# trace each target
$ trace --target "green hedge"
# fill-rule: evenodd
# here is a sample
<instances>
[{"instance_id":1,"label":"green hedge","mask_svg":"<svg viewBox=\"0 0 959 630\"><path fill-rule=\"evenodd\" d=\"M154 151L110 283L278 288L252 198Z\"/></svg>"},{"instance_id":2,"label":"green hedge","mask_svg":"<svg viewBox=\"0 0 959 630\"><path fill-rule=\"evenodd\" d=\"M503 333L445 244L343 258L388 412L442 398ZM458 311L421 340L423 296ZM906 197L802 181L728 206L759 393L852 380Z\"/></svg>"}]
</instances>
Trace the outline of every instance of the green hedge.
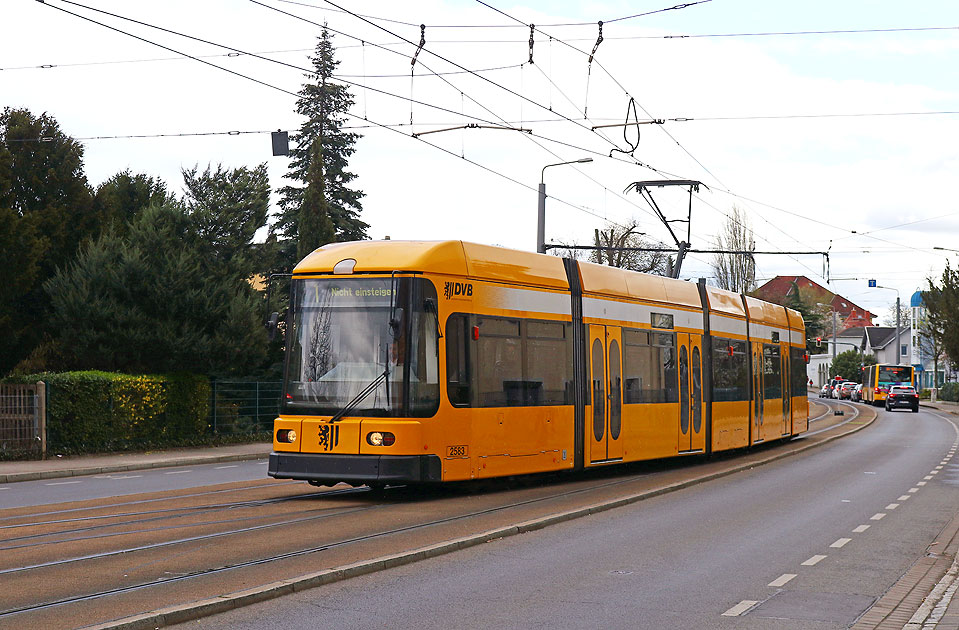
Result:
<instances>
[{"instance_id":1,"label":"green hedge","mask_svg":"<svg viewBox=\"0 0 959 630\"><path fill-rule=\"evenodd\" d=\"M206 376L184 373L180 374L137 376L96 371L44 373L16 379L22 382L44 381L48 388L47 424L48 450L57 453L82 453L150 448L195 444L209 440L209 425L210 384Z\"/></svg>"},{"instance_id":2,"label":"green hedge","mask_svg":"<svg viewBox=\"0 0 959 630\"><path fill-rule=\"evenodd\" d=\"M957 402L959 402L959 383L953 382L946 382L939 389L938 396L943 400Z\"/></svg>"}]
</instances>

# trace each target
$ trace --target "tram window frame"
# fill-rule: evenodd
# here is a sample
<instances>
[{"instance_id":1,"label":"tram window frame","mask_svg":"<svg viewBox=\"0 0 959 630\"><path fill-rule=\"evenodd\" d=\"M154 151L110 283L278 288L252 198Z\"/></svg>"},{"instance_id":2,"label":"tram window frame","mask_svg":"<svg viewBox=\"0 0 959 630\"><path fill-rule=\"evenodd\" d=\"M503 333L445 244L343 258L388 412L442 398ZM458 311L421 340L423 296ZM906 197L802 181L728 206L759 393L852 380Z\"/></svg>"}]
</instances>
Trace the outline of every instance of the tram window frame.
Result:
<instances>
[{"instance_id":1,"label":"tram window frame","mask_svg":"<svg viewBox=\"0 0 959 630\"><path fill-rule=\"evenodd\" d=\"M750 401L749 391L748 346L746 341L740 340L712 337L712 402ZM733 355L729 354L729 347L733 347Z\"/></svg>"},{"instance_id":2,"label":"tram window frame","mask_svg":"<svg viewBox=\"0 0 959 630\"><path fill-rule=\"evenodd\" d=\"M763 361L762 365L763 373L763 400L774 400L783 398L782 383L782 372L783 368L780 344L763 344Z\"/></svg>"},{"instance_id":3,"label":"tram window frame","mask_svg":"<svg viewBox=\"0 0 959 630\"><path fill-rule=\"evenodd\" d=\"M447 393L451 404L455 407L493 408L502 407L558 406L573 404L573 359L572 322L499 317L473 314L454 314L447 319ZM506 358L507 378L494 377L491 363L487 359L491 352L501 355L500 365ZM462 365L467 366L469 382L451 381L451 377L462 377ZM458 387L467 389L468 395L455 396ZM473 340L471 332L473 325L479 330L479 337ZM458 367L454 372L450 372L450 366ZM493 388L497 379L501 385Z\"/></svg>"},{"instance_id":4,"label":"tram window frame","mask_svg":"<svg viewBox=\"0 0 959 630\"><path fill-rule=\"evenodd\" d=\"M451 405L455 407L470 407L472 402L472 372L470 360L469 328L470 322L469 315L462 313L455 313L448 317L446 327L446 364L447 396ZM455 365L455 370L450 368Z\"/></svg>"},{"instance_id":5,"label":"tram window frame","mask_svg":"<svg viewBox=\"0 0 959 630\"><path fill-rule=\"evenodd\" d=\"M675 333L654 332L642 329L622 328L622 360L623 404L663 403L678 402L679 389L677 380L678 376L676 365L676 338ZM657 385L657 387L642 387L647 383Z\"/></svg>"}]
</instances>

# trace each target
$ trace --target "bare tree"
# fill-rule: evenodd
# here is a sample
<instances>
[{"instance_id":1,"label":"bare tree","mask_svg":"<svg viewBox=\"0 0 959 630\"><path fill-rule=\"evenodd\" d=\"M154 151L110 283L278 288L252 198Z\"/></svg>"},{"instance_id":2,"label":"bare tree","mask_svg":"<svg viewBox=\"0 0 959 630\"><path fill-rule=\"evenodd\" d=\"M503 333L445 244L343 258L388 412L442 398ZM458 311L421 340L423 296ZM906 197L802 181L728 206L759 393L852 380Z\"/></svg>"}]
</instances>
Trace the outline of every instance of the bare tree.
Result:
<instances>
[{"instance_id":1,"label":"bare tree","mask_svg":"<svg viewBox=\"0 0 959 630\"><path fill-rule=\"evenodd\" d=\"M639 231L638 221L633 217L624 226L608 223L606 229L594 231L594 246L598 248L591 252L590 260L597 263L657 275L667 275L668 257L665 252L655 251L640 251L645 248L657 249L663 248L665 244L647 239Z\"/></svg>"},{"instance_id":2,"label":"bare tree","mask_svg":"<svg viewBox=\"0 0 959 630\"><path fill-rule=\"evenodd\" d=\"M663 243L644 238L639 231L638 221L634 217L624 225L607 223L606 229L595 229L590 249L578 249L579 243L559 243L559 247L551 247L550 252L554 255L592 262L625 269L658 275L666 275L670 259L665 251L641 251L645 249L662 249L667 246Z\"/></svg>"},{"instance_id":3,"label":"bare tree","mask_svg":"<svg viewBox=\"0 0 959 630\"><path fill-rule=\"evenodd\" d=\"M747 293L756 289L756 267L753 253L715 253L711 264L719 287L728 290L739 293ZM756 248L754 232L743 210L734 205L715 241L716 249L725 251L746 252L754 252Z\"/></svg>"}]
</instances>

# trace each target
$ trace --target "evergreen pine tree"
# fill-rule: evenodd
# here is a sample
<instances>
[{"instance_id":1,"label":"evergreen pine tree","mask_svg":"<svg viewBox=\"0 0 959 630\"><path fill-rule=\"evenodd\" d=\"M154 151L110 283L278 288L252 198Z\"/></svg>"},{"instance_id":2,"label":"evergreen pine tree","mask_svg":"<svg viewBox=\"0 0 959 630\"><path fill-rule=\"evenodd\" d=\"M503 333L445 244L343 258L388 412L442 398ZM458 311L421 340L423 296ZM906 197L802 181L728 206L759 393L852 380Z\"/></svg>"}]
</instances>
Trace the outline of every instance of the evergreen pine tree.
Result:
<instances>
[{"instance_id":1,"label":"evergreen pine tree","mask_svg":"<svg viewBox=\"0 0 959 630\"><path fill-rule=\"evenodd\" d=\"M363 193L347 186L357 176L347 171L348 159L354 152L358 134L344 131L345 115L354 102L347 88L330 81L339 62L335 60L331 36L325 27L321 33L314 55L311 59L314 69L299 94L295 111L307 118L298 132L291 137L296 146L291 151L291 168L286 177L296 183L280 189L280 215L272 230L297 243L296 248L298 258L328 242L366 239L368 225L359 218Z\"/></svg>"}]
</instances>

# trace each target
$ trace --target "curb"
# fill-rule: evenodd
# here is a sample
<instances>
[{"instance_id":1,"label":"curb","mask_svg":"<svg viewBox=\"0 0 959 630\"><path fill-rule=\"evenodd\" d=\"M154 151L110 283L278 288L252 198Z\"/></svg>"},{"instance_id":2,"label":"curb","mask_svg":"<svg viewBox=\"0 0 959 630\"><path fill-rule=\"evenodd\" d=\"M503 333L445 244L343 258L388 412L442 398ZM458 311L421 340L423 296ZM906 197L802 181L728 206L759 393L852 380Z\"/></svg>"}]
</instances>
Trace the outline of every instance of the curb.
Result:
<instances>
[{"instance_id":1,"label":"curb","mask_svg":"<svg viewBox=\"0 0 959 630\"><path fill-rule=\"evenodd\" d=\"M99 474L191 465L196 465L235 461L244 461L268 458L269 452L259 453L220 455L188 456L167 460L76 468L31 472L0 474L0 483L10 483Z\"/></svg>"},{"instance_id":2,"label":"curb","mask_svg":"<svg viewBox=\"0 0 959 630\"><path fill-rule=\"evenodd\" d=\"M873 418L844 432L787 452L773 455L755 462L743 463L730 468L624 497L541 517L513 525L449 540L412 550L311 573L208 599L165 608L84 628L84 630L151 630L224 612L244 606L386 569L404 565L486 543L495 540L533 531L557 524L624 506L724 477L783 459L829 443L857 432L871 425L878 417L877 413Z\"/></svg>"}]
</instances>

